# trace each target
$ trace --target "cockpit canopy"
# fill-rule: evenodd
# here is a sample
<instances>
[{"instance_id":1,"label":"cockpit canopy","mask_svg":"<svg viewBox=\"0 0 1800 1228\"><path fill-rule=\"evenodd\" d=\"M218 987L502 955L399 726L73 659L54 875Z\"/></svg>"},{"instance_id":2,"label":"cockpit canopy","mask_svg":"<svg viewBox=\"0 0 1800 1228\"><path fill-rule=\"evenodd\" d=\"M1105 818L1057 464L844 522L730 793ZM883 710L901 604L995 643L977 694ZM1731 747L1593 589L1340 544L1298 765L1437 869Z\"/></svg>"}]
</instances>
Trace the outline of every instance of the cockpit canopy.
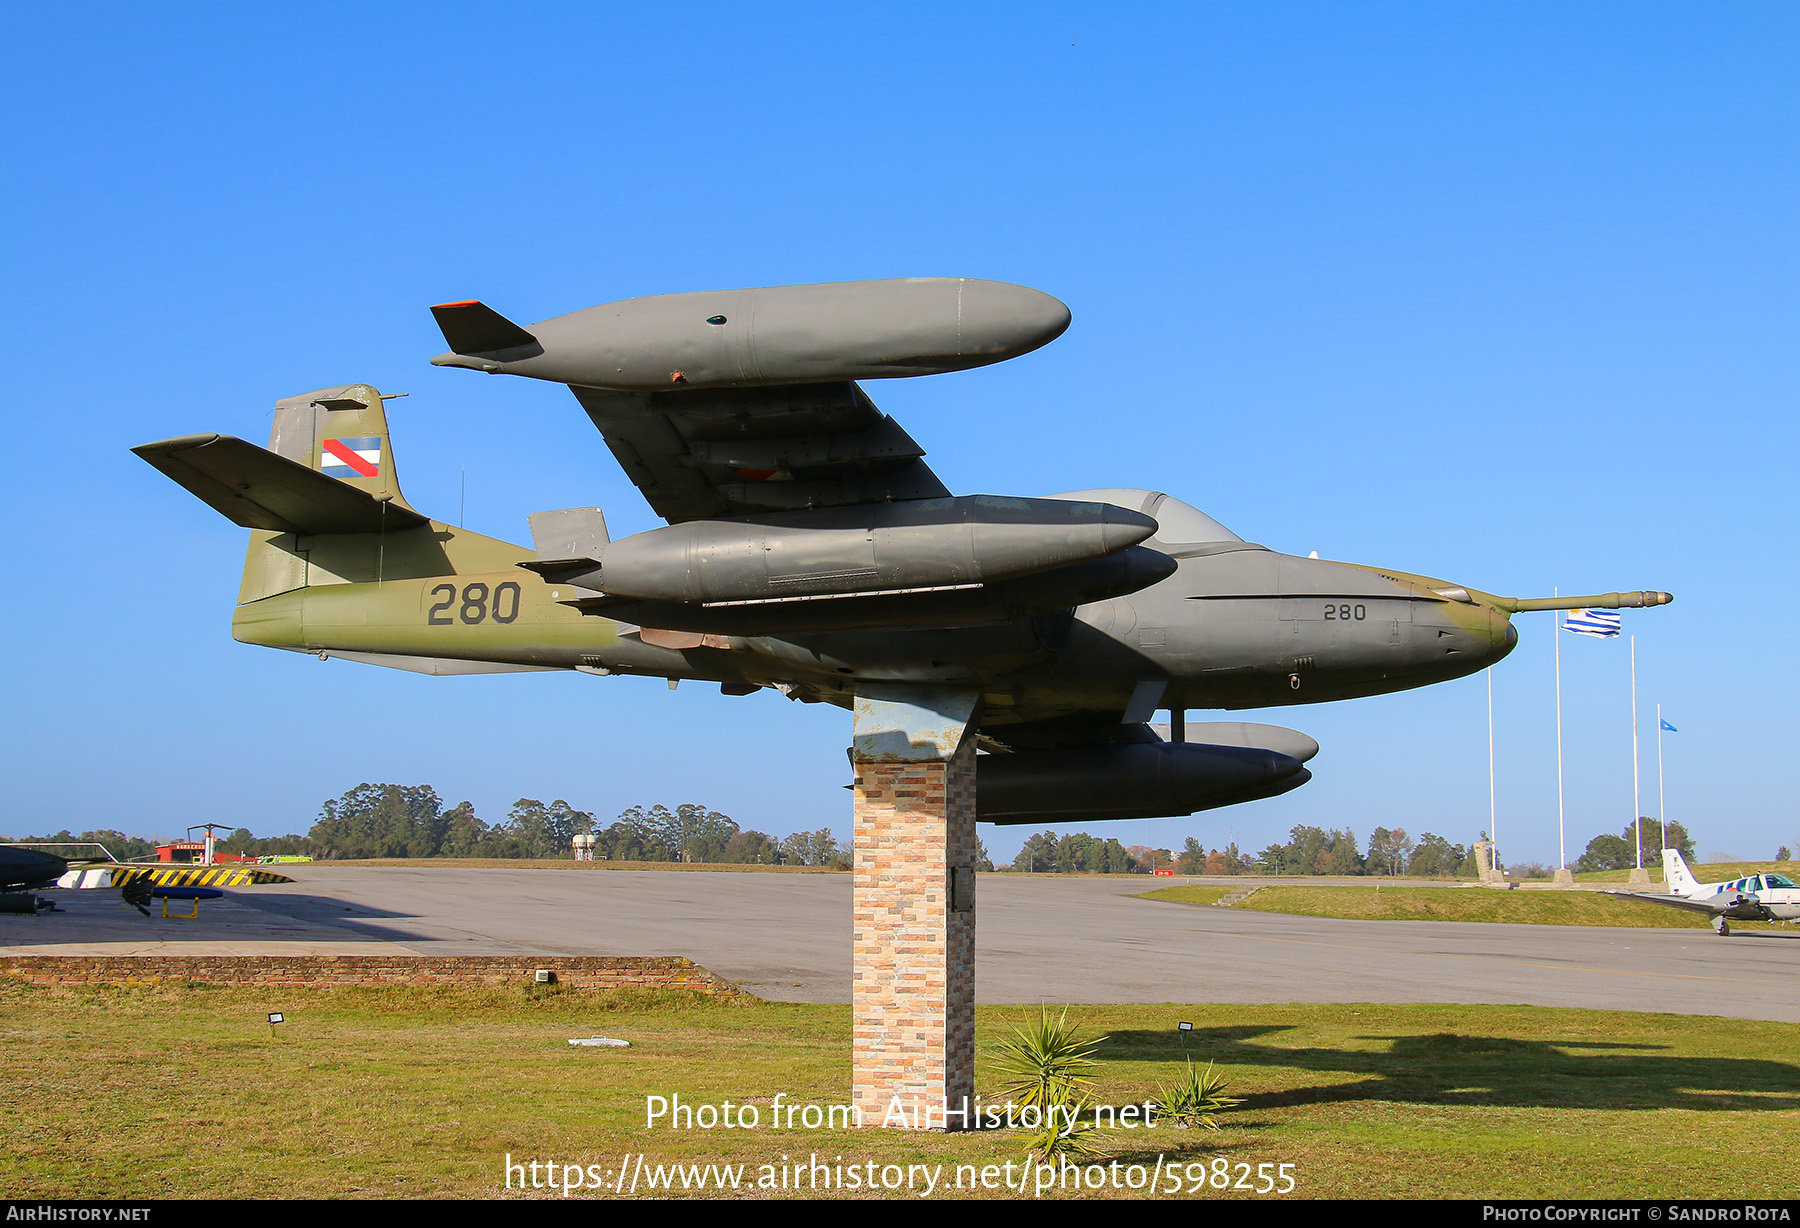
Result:
<instances>
[{"instance_id":1,"label":"cockpit canopy","mask_svg":"<svg viewBox=\"0 0 1800 1228\"><path fill-rule=\"evenodd\" d=\"M1191 505L1162 492L1133 488L1104 488L1055 494L1044 497L1061 500L1102 502L1141 512L1157 520L1160 528L1150 541L1164 548L1223 542L1240 542L1244 540L1212 518Z\"/></svg>"}]
</instances>

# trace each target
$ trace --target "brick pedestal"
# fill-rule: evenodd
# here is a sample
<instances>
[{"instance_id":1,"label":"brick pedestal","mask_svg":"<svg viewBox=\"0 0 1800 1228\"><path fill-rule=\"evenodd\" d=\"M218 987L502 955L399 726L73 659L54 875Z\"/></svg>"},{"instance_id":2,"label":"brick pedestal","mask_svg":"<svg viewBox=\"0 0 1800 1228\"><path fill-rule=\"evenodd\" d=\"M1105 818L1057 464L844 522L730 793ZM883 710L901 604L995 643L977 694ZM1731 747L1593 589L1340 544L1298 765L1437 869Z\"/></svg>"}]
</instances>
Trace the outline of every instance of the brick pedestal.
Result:
<instances>
[{"instance_id":1,"label":"brick pedestal","mask_svg":"<svg viewBox=\"0 0 1800 1228\"><path fill-rule=\"evenodd\" d=\"M974 963L975 757L972 737L948 760L895 763L857 762L854 790L853 979L853 1102L861 1109L865 1126L893 1123L889 1107L898 1096L912 1127L960 1128L959 1117L942 1118L943 1106L959 1109L974 1090ZM928 1119L916 1114L928 1105Z\"/></svg>"}]
</instances>

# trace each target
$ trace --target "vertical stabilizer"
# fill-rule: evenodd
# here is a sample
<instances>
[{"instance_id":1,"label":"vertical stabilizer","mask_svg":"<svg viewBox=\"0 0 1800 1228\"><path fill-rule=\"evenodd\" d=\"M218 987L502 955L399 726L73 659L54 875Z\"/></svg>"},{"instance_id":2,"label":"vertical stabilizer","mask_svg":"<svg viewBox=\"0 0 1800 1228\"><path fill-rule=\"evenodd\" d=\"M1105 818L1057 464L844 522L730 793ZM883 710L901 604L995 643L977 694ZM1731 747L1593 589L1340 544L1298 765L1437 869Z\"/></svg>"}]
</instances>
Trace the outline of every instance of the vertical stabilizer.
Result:
<instances>
[{"instance_id":1,"label":"vertical stabilizer","mask_svg":"<svg viewBox=\"0 0 1800 1228\"><path fill-rule=\"evenodd\" d=\"M277 454L336 478L381 500L409 507L400 491L383 400L377 389L365 384L353 384L314 391L277 401L269 448Z\"/></svg>"},{"instance_id":2,"label":"vertical stabilizer","mask_svg":"<svg viewBox=\"0 0 1800 1228\"><path fill-rule=\"evenodd\" d=\"M1690 872L1679 852L1673 849L1665 848L1662 852L1665 887L1674 895L1687 896L1695 894L1699 885Z\"/></svg>"},{"instance_id":3,"label":"vertical stabilizer","mask_svg":"<svg viewBox=\"0 0 1800 1228\"><path fill-rule=\"evenodd\" d=\"M400 508L412 510L401 494L383 398L376 388L366 384L351 384L312 391L277 401L268 450ZM312 557L304 542L295 534L253 529L238 600L242 604L311 585L354 578L317 565L326 560Z\"/></svg>"}]
</instances>

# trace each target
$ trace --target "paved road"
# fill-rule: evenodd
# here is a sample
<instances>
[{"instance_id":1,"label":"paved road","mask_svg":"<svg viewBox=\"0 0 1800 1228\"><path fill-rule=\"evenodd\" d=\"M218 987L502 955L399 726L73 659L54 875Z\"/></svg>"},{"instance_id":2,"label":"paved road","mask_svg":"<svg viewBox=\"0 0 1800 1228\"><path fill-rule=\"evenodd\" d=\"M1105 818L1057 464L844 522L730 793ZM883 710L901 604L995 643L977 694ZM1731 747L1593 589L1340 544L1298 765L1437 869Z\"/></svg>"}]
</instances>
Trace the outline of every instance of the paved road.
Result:
<instances>
[{"instance_id":1,"label":"paved road","mask_svg":"<svg viewBox=\"0 0 1800 1228\"><path fill-rule=\"evenodd\" d=\"M1708 931L1332 920L1169 904L1129 898L1152 885L1138 880L983 875L979 884L977 990L979 1002L1432 1002L1538 1004L1800 1021L1800 931L1741 933L1722 940ZM203 905L200 921L144 920L109 892L57 892L67 914L0 918L0 953L494 953L683 955L765 997L798 1001L849 1000L849 875L341 867L293 866L295 884L233 891L228 900Z\"/></svg>"}]
</instances>

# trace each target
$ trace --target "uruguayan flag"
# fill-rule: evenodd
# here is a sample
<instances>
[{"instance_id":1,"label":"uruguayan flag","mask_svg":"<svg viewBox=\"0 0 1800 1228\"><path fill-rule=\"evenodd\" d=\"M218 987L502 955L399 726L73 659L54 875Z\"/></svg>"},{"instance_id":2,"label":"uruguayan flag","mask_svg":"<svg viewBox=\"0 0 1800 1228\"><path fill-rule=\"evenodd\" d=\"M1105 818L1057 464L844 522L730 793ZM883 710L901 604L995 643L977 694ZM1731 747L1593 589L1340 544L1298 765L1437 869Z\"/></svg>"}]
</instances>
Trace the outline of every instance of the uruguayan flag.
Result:
<instances>
[{"instance_id":1,"label":"uruguayan flag","mask_svg":"<svg viewBox=\"0 0 1800 1228\"><path fill-rule=\"evenodd\" d=\"M1621 614L1616 610L1574 609L1569 611L1563 622L1563 629L1578 634L1602 638L1617 637L1621 631Z\"/></svg>"},{"instance_id":2,"label":"uruguayan flag","mask_svg":"<svg viewBox=\"0 0 1800 1228\"><path fill-rule=\"evenodd\" d=\"M382 437L359 438L326 439L321 442L320 471L327 476L343 479L359 477L371 478L379 476Z\"/></svg>"}]
</instances>

